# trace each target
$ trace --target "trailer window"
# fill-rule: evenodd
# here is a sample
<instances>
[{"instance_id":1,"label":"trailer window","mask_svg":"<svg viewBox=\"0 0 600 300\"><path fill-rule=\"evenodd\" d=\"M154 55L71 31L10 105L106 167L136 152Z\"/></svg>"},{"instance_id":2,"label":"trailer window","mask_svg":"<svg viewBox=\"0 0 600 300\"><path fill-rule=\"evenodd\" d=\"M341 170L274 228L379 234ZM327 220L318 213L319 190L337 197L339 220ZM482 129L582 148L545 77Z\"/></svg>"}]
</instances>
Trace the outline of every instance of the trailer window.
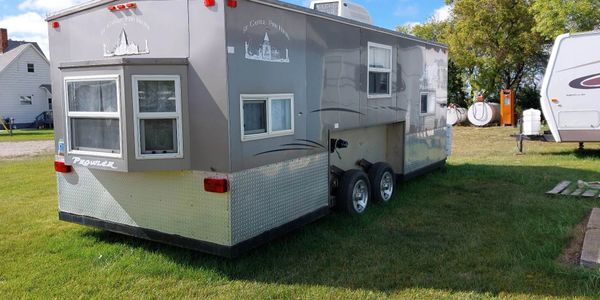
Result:
<instances>
[{"instance_id":1,"label":"trailer window","mask_svg":"<svg viewBox=\"0 0 600 300\"><path fill-rule=\"evenodd\" d=\"M154 158L177 158L182 157L182 144L181 95L180 76L157 76L133 75L133 88L134 110L136 118L135 122L136 154L137 159Z\"/></svg>"},{"instance_id":2,"label":"trailer window","mask_svg":"<svg viewBox=\"0 0 600 300\"><path fill-rule=\"evenodd\" d=\"M420 97L420 101L421 113L424 114L434 113L435 104L432 102L433 98L430 98L428 94L426 93L422 93Z\"/></svg>"},{"instance_id":3,"label":"trailer window","mask_svg":"<svg viewBox=\"0 0 600 300\"><path fill-rule=\"evenodd\" d=\"M242 141L285 135L289 135L294 133L293 115L293 94L285 94L281 95L241 95L241 107Z\"/></svg>"},{"instance_id":4,"label":"trailer window","mask_svg":"<svg viewBox=\"0 0 600 300\"><path fill-rule=\"evenodd\" d=\"M67 107L68 137L69 151L76 154L83 154L101 156L120 157L121 150L118 76L106 76L102 77L65 78Z\"/></svg>"},{"instance_id":5,"label":"trailer window","mask_svg":"<svg viewBox=\"0 0 600 300\"><path fill-rule=\"evenodd\" d=\"M368 97L371 98L391 97L391 84L392 62L392 47L390 46L373 43L368 43Z\"/></svg>"}]
</instances>

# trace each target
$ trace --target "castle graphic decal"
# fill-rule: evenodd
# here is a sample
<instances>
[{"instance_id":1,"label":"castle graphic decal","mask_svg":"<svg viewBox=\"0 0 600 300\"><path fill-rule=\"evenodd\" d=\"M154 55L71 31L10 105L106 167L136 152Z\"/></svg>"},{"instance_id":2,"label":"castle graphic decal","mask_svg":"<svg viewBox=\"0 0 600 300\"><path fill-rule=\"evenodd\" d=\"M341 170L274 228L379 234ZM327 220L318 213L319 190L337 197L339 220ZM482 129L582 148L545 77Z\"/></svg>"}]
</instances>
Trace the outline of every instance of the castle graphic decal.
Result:
<instances>
[{"instance_id":1,"label":"castle graphic decal","mask_svg":"<svg viewBox=\"0 0 600 300\"><path fill-rule=\"evenodd\" d=\"M140 50L138 45L133 42L128 40L127 34L123 28L120 34L119 39L116 45L109 50L107 49L106 44L103 45L103 49L104 57L109 57L129 55L134 55L149 54L148 42L149 41L145 40L145 50Z\"/></svg>"},{"instance_id":2,"label":"castle graphic decal","mask_svg":"<svg viewBox=\"0 0 600 300\"><path fill-rule=\"evenodd\" d=\"M269 62L284 63L288 63L290 62L288 49L279 49L272 46L268 33L269 32L265 32L264 38L261 44L257 47L252 48L246 40L245 45L245 57L246 59L262 61Z\"/></svg>"}]
</instances>

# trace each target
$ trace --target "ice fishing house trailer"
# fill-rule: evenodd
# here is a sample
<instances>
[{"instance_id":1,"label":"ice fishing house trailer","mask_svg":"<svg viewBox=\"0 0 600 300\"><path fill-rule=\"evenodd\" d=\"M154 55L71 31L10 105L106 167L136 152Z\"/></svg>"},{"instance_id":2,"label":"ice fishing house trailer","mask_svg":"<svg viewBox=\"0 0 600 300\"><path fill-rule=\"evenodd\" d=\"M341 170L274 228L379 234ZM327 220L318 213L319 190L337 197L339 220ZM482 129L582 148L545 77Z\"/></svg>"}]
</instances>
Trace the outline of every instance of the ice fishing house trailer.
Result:
<instances>
[{"instance_id":1,"label":"ice fishing house trailer","mask_svg":"<svg viewBox=\"0 0 600 300\"><path fill-rule=\"evenodd\" d=\"M542 90L541 107L555 141L560 142L579 142L582 148L584 142L600 142L600 51L596 50L600 47L600 32L588 32L586 33L568 34L562 35L557 38L552 52L544 79Z\"/></svg>"},{"instance_id":2,"label":"ice fishing house trailer","mask_svg":"<svg viewBox=\"0 0 600 300\"><path fill-rule=\"evenodd\" d=\"M353 214L360 214L374 201L390 201L395 189L395 177L407 178L443 165L446 159L447 47L327 13L331 6L318 5L313 10L272 0L207 1L195 0L150 0L131 2L98 0L51 15L48 19L54 96L58 100L55 108L59 219L92 226L120 233L230 257L326 215L335 205Z\"/></svg>"}]
</instances>

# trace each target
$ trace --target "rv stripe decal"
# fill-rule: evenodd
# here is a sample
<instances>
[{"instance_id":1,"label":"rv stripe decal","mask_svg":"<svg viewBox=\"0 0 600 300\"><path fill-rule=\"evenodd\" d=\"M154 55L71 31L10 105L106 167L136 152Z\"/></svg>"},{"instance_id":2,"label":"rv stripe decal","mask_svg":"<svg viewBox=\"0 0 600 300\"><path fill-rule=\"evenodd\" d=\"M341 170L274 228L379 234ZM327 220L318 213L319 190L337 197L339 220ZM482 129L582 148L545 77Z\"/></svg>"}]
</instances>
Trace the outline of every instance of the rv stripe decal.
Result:
<instances>
[{"instance_id":1,"label":"rv stripe decal","mask_svg":"<svg viewBox=\"0 0 600 300\"><path fill-rule=\"evenodd\" d=\"M297 139L297 141L301 141L311 143L316 145L324 149L326 149L328 148L323 145L317 142L305 139Z\"/></svg>"},{"instance_id":2,"label":"rv stripe decal","mask_svg":"<svg viewBox=\"0 0 600 300\"><path fill-rule=\"evenodd\" d=\"M596 74L590 75L576 79L570 82L569 85L571 88L580 89L596 89L600 88L600 73Z\"/></svg>"},{"instance_id":3,"label":"rv stripe decal","mask_svg":"<svg viewBox=\"0 0 600 300\"><path fill-rule=\"evenodd\" d=\"M255 154L254 156L258 156L266 154L281 152L290 151L308 151L315 150L312 148L284 148L286 149L281 149L271 150Z\"/></svg>"},{"instance_id":4,"label":"rv stripe decal","mask_svg":"<svg viewBox=\"0 0 600 300\"><path fill-rule=\"evenodd\" d=\"M346 112L353 113L361 115L365 115L364 114L358 111L344 108L322 108L324 109L319 109L312 111L313 113L316 112L324 112L331 111Z\"/></svg>"}]
</instances>

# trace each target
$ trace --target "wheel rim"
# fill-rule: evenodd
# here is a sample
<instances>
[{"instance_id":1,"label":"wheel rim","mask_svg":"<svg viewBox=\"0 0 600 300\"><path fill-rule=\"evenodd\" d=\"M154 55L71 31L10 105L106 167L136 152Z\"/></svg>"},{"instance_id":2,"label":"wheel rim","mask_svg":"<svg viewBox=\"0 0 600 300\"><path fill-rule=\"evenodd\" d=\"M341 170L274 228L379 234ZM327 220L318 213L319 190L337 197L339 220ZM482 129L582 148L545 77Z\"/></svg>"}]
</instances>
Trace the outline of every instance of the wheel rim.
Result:
<instances>
[{"instance_id":1,"label":"wheel rim","mask_svg":"<svg viewBox=\"0 0 600 300\"><path fill-rule=\"evenodd\" d=\"M390 200L393 194L394 188L393 175L389 172L385 172L382 177L380 183L380 192L382 200L386 202Z\"/></svg>"},{"instance_id":2,"label":"wheel rim","mask_svg":"<svg viewBox=\"0 0 600 300\"><path fill-rule=\"evenodd\" d=\"M366 208L368 201L368 189L367 184L364 180L360 179L355 184L353 190L352 196L353 204L354 208L357 213L363 213Z\"/></svg>"}]
</instances>

